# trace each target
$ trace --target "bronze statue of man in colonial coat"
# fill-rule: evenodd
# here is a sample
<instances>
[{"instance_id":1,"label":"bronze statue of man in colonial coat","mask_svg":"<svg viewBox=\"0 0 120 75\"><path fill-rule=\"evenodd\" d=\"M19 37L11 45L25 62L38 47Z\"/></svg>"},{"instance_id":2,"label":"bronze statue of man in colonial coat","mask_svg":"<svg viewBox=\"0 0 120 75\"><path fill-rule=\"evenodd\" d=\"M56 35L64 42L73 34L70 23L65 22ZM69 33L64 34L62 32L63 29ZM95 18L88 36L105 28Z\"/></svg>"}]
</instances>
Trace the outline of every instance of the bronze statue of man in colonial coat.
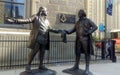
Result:
<instances>
[{"instance_id":1,"label":"bronze statue of man in colonial coat","mask_svg":"<svg viewBox=\"0 0 120 75\"><path fill-rule=\"evenodd\" d=\"M79 64L81 52L82 54L84 51L85 54L86 66L85 70L85 74L88 74L89 72L89 68L90 54L93 53L92 46L92 44L91 37L92 39L91 35L97 28L97 27L90 19L86 18L86 12L85 14L84 10L80 10L78 14L79 19L76 23L73 29L69 30L63 30L68 34L72 34L70 33L76 32L76 41L75 46L76 44L75 49L75 54L76 58L75 59L75 63L73 67L68 70L72 71L80 69L79 68Z\"/></svg>"},{"instance_id":2,"label":"bronze statue of man in colonial coat","mask_svg":"<svg viewBox=\"0 0 120 75\"><path fill-rule=\"evenodd\" d=\"M43 60L45 52L45 50L49 50L49 33L50 31L55 33L59 33L61 31L59 30L51 29L50 24L49 26L49 22L46 17L47 15L47 8L45 7L40 7L38 13L27 19L8 19L6 20L12 23L23 24L33 23L32 24L32 29L30 33L29 41L29 45L28 47L32 49L29 55L28 63L26 67L27 72L28 71L31 70L31 63L33 59L37 53L38 51L39 53L39 61L40 59L39 69L43 70L47 70L47 69L43 64Z\"/></svg>"}]
</instances>

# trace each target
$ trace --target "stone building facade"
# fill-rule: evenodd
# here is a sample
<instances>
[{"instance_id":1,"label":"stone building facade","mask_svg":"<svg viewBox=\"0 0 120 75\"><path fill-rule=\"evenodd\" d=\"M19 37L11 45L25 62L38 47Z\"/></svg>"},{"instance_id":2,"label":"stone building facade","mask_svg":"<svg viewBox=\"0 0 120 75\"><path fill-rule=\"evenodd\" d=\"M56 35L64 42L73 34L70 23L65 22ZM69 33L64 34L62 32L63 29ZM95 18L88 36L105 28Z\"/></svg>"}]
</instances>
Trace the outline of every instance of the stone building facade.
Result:
<instances>
[{"instance_id":1,"label":"stone building facade","mask_svg":"<svg viewBox=\"0 0 120 75\"><path fill-rule=\"evenodd\" d=\"M24 15L23 18L27 18L31 16L32 16L32 15L37 13L40 6L44 6L47 7L48 11L48 17L47 17L49 20L52 27L63 28L63 29L70 28L75 24L68 23L70 24L63 24L59 23L59 15L60 13L74 15L76 16L76 21L77 19L77 15L79 10L81 9L85 9L85 1L87 0L21 0L24 1L24 9L23 7L24 11L23 10ZM31 26L29 25L14 25L16 24L12 25L8 24L4 24L3 19L4 21L4 13L0 12L3 14L0 14L3 18L0 18L2 20L0 24L0 27L9 28L17 28L15 27L20 28L32 29L31 28ZM5 5L4 1L8 3L5 4L10 3L8 2L12 0L9 0L5 1L7 0L2 0L1 2L0 0L0 5L1 3L4 10L6 8L4 7Z\"/></svg>"},{"instance_id":2,"label":"stone building facade","mask_svg":"<svg viewBox=\"0 0 120 75\"><path fill-rule=\"evenodd\" d=\"M120 16L119 12L120 14L120 0L110 0L113 1L112 14L111 16L107 14L106 14L105 10L106 6L105 5L107 4L105 4L107 0L86 0L87 2L86 1L87 5L86 3L87 13L88 17L92 20L99 26L101 22L102 23L105 25L106 29L106 35L108 38L112 37L116 38L120 38L120 19L119 21ZM101 38L104 38L104 32L100 32L100 34L97 35L99 36L101 34ZM116 34L112 36L110 33L114 33ZM97 33L99 33L99 32L98 30ZM116 36L118 37L113 37ZM118 31L119 33L117 33Z\"/></svg>"}]
</instances>

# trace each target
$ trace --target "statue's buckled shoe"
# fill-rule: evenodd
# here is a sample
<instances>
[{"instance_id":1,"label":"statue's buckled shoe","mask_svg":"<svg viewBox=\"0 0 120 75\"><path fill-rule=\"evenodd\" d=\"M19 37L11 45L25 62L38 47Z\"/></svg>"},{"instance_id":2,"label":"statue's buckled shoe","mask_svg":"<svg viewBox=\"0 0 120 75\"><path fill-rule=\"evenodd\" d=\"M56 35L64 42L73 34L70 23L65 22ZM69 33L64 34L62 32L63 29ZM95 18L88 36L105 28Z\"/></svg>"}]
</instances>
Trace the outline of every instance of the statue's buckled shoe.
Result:
<instances>
[{"instance_id":1,"label":"statue's buckled shoe","mask_svg":"<svg viewBox=\"0 0 120 75\"><path fill-rule=\"evenodd\" d=\"M30 65L26 65L26 66L25 70L28 71L32 70L31 69L31 66Z\"/></svg>"},{"instance_id":2,"label":"statue's buckled shoe","mask_svg":"<svg viewBox=\"0 0 120 75\"><path fill-rule=\"evenodd\" d=\"M72 71L79 70L79 67L73 66L73 67L68 70Z\"/></svg>"},{"instance_id":3,"label":"statue's buckled shoe","mask_svg":"<svg viewBox=\"0 0 120 75\"><path fill-rule=\"evenodd\" d=\"M42 70L47 70L49 69L44 66L39 66L39 69Z\"/></svg>"}]
</instances>

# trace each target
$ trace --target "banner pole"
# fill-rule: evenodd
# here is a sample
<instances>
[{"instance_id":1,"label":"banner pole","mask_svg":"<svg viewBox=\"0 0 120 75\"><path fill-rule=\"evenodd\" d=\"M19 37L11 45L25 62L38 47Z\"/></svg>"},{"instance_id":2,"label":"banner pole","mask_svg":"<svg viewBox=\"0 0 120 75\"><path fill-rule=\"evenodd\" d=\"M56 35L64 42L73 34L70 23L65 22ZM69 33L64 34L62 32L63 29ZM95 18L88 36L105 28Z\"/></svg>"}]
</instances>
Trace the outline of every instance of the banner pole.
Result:
<instances>
[{"instance_id":1,"label":"banner pole","mask_svg":"<svg viewBox=\"0 0 120 75\"><path fill-rule=\"evenodd\" d=\"M104 37L107 38L107 15L106 12L107 14L106 6L107 0L105 0L105 32Z\"/></svg>"}]
</instances>

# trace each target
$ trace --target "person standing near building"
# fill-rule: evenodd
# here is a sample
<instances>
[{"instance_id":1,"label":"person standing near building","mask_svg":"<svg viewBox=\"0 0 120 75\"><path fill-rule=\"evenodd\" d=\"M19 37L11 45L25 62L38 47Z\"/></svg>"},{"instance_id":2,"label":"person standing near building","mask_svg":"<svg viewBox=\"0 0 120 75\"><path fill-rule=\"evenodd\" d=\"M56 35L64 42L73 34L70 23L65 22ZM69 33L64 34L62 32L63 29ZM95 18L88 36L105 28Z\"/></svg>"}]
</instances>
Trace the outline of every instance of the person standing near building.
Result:
<instances>
[{"instance_id":1,"label":"person standing near building","mask_svg":"<svg viewBox=\"0 0 120 75\"><path fill-rule=\"evenodd\" d=\"M74 44L76 44L75 48L76 46L75 50L75 54L76 58L75 59L75 63L73 67L67 70L72 71L74 71L79 69L79 65L80 57L81 53L85 53L85 58L86 64L85 73L84 71L85 75L87 75L91 72L89 72L89 68L90 54L92 53L93 54L92 39L92 37L91 36L94 31L97 30L97 27L90 19L86 18L86 12L85 14L84 10L81 9L78 13L79 20L77 21L73 29L69 30L63 30L67 33L65 34L73 34L71 33L76 32L76 43Z\"/></svg>"},{"instance_id":2,"label":"person standing near building","mask_svg":"<svg viewBox=\"0 0 120 75\"><path fill-rule=\"evenodd\" d=\"M29 45L28 47L32 49L29 55L28 62L28 64L26 66L26 70L29 71L31 70L31 64L34 58L38 51L39 53L39 61L40 59L39 68L41 70L47 70L47 68L43 65L43 61L45 52L45 50L49 50L49 32L59 33L62 31L60 30L52 29L49 24L49 22L46 17L48 15L47 12L47 8L45 7L40 7L38 13L27 19L18 19L10 18L12 19L7 19L8 22L19 24L25 24L32 23L33 28L32 29L30 33L29 41Z\"/></svg>"}]
</instances>

